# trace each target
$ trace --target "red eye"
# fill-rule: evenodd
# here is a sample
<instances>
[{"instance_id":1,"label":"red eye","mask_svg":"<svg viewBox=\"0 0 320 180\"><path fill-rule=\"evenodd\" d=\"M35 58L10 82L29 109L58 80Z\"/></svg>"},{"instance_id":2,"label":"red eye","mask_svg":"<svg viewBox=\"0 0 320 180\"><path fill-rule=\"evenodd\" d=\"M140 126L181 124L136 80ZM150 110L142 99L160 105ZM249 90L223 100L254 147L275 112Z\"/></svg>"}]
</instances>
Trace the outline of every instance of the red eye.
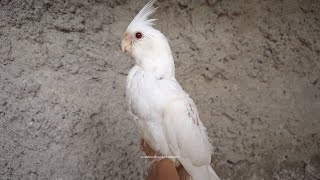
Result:
<instances>
[{"instance_id":1,"label":"red eye","mask_svg":"<svg viewBox=\"0 0 320 180\"><path fill-rule=\"evenodd\" d=\"M135 36L137 39L141 39L142 37L142 33L138 32L135 34Z\"/></svg>"}]
</instances>

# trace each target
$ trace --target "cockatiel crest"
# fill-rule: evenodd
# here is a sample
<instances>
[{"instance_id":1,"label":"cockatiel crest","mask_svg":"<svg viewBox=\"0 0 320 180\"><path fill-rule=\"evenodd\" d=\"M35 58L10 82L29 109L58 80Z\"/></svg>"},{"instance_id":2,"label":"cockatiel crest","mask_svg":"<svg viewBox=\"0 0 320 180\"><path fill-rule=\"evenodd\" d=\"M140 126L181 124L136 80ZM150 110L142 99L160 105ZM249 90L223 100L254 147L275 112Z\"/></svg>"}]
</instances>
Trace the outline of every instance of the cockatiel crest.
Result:
<instances>
[{"instance_id":1,"label":"cockatiel crest","mask_svg":"<svg viewBox=\"0 0 320 180\"><path fill-rule=\"evenodd\" d=\"M155 12L157 8L156 9L153 5L156 1L157 0L152 0L148 2L143 8L135 17L131 22L126 30L131 32L131 28L133 30L138 27L151 27L155 24L153 22L157 20L155 19L148 19L149 17L150 16Z\"/></svg>"},{"instance_id":2,"label":"cockatiel crest","mask_svg":"<svg viewBox=\"0 0 320 180\"><path fill-rule=\"evenodd\" d=\"M193 180L220 180L210 165L212 148L206 129L201 121L195 104L189 96L182 88L175 78L175 72L174 61L169 44L165 36L159 31L152 27L155 20L148 17L157 10L152 6L157 0L150 0L135 17L129 25L122 40L121 45L122 50L129 53L136 62L135 66L131 69L127 77L127 82L126 93L128 100L129 107L144 140L153 149L163 155L177 157L172 159L176 164L181 163Z\"/></svg>"}]
</instances>

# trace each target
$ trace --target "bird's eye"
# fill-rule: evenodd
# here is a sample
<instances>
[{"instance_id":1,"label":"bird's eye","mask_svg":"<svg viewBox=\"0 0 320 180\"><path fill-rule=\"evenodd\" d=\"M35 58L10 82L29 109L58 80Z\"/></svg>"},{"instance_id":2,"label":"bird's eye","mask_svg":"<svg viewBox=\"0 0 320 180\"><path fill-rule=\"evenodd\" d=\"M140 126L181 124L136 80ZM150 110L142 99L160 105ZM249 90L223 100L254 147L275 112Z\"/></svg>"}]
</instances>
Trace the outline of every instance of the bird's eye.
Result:
<instances>
[{"instance_id":1,"label":"bird's eye","mask_svg":"<svg viewBox=\"0 0 320 180\"><path fill-rule=\"evenodd\" d=\"M135 34L135 36L137 39L141 39L142 37L142 33L138 32Z\"/></svg>"}]
</instances>

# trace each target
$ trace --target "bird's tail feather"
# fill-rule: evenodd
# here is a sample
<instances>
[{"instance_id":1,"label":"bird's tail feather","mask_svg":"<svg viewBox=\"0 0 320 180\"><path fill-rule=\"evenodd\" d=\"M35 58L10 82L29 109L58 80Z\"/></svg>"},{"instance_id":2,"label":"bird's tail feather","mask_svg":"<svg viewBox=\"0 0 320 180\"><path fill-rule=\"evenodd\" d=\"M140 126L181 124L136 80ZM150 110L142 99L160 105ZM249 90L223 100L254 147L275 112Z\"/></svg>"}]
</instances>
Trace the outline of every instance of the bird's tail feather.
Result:
<instances>
[{"instance_id":1,"label":"bird's tail feather","mask_svg":"<svg viewBox=\"0 0 320 180\"><path fill-rule=\"evenodd\" d=\"M220 179L210 165L209 167L208 165L208 169L210 174L210 178L213 180L220 180Z\"/></svg>"},{"instance_id":2,"label":"bird's tail feather","mask_svg":"<svg viewBox=\"0 0 320 180\"><path fill-rule=\"evenodd\" d=\"M206 166L196 166L192 163L189 160L180 158L179 160L184 167L186 171L190 174L192 180L220 180L220 179L210 165Z\"/></svg>"}]
</instances>

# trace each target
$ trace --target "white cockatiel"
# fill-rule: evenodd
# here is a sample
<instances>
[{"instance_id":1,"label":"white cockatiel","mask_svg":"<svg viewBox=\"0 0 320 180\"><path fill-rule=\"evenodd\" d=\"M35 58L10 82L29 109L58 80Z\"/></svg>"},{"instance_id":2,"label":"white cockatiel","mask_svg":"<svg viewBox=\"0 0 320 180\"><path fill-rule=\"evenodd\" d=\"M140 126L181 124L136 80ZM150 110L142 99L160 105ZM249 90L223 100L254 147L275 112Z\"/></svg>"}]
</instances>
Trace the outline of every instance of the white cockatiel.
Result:
<instances>
[{"instance_id":1,"label":"white cockatiel","mask_svg":"<svg viewBox=\"0 0 320 180\"><path fill-rule=\"evenodd\" d=\"M126 91L130 109L137 123L139 129L145 142L149 144L151 148L163 155L168 156L174 156L178 159L172 159L180 162L191 176L193 180L218 180L218 177L210 165L211 159L212 148L207 135L206 129L200 120L196 106L193 101L189 96L181 87L175 78L175 69L170 47L164 35L159 31L153 28L152 26L155 19L148 19L149 16L154 13L156 8L152 7L156 0L150 0L136 16L129 25L122 41L121 47L124 52L129 52L135 60L136 64L131 70L127 78L127 89Z\"/></svg>"}]
</instances>

